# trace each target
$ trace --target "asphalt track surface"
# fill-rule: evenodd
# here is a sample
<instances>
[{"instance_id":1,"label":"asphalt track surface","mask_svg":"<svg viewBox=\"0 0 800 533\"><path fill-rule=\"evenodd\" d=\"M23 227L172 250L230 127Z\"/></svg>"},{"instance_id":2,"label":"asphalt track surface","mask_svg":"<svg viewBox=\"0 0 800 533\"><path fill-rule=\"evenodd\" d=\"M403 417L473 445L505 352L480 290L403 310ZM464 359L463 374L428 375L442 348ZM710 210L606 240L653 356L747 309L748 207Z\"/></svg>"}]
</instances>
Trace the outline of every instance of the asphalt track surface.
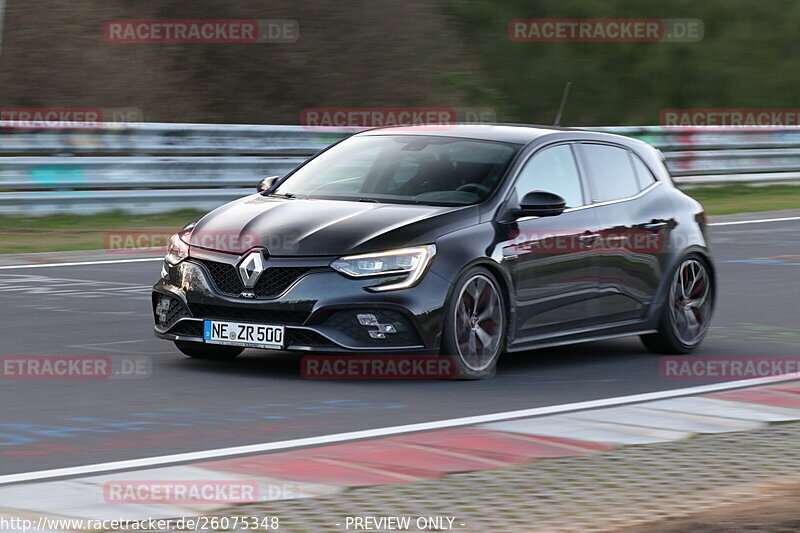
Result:
<instances>
[{"instance_id":1,"label":"asphalt track surface","mask_svg":"<svg viewBox=\"0 0 800 533\"><path fill-rule=\"evenodd\" d=\"M0 356L57 355L110 357L116 370L139 360L139 376L102 379L0 379L0 475L230 447L599 399L702 385L710 381L664 379L658 356L645 351L637 337L515 354L501 359L496 379L476 382L411 380L385 381L308 380L301 377L297 355L249 350L234 362L211 362L188 359L167 342L153 338L148 288L159 275L160 263L152 261L38 268L0 268ZM718 264L718 303L711 330L696 357L784 357L800 355L800 219L752 224L716 226L711 229L712 245Z\"/></svg>"}]
</instances>

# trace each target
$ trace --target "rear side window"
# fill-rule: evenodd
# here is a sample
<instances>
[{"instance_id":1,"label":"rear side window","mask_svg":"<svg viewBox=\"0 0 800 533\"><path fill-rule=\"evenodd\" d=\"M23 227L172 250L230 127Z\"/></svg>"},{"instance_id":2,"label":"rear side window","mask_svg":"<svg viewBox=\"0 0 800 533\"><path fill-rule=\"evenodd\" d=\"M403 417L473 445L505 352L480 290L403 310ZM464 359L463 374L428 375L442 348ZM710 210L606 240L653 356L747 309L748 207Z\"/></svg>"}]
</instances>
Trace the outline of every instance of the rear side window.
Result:
<instances>
[{"instance_id":1,"label":"rear side window","mask_svg":"<svg viewBox=\"0 0 800 533\"><path fill-rule=\"evenodd\" d=\"M612 146L595 144L583 144L582 148L585 155L596 202L603 202L623 199L637 194L640 189L628 150Z\"/></svg>"},{"instance_id":2,"label":"rear side window","mask_svg":"<svg viewBox=\"0 0 800 533\"><path fill-rule=\"evenodd\" d=\"M631 157L633 161L637 177L640 190L642 190L648 187L656 181L652 173L649 169L638 156L632 154Z\"/></svg>"}]
</instances>

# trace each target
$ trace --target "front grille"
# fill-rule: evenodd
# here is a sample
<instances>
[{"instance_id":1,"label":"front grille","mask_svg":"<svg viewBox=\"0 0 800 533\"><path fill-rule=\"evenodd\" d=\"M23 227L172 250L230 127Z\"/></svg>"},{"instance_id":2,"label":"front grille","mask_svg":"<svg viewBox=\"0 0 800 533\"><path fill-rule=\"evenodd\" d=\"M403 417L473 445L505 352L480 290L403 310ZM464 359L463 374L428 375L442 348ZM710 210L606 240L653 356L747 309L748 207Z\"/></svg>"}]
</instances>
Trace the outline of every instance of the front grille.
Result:
<instances>
[{"instance_id":1,"label":"front grille","mask_svg":"<svg viewBox=\"0 0 800 533\"><path fill-rule=\"evenodd\" d=\"M293 284L298 279L310 271L315 269L310 267L271 267L266 269L259 278L253 290L257 298L272 298L278 296Z\"/></svg>"},{"instance_id":2,"label":"front grille","mask_svg":"<svg viewBox=\"0 0 800 533\"><path fill-rule=\"evenodd\" d=\"M337 345L319 333L309 330L297 330L291 329L286 331L286 342L287 346L295 345L308 346L317 346L322 347L331 346L335 346Z\"/></svg>"},{"instance_id":3,"label":"front grille","mask_svg":"<svg viewBox=\"0 0 800 533\"><path fill-rule=\"evenodd\" d=\"M253 290L257 298L274 298L280 295L302 276L311 271L320 269L320 267L267 267L260 276ZM204 260L198 260L208 271L216 288L221 292L229 295L238 296L246 289L240 277L236 266L226 263Z\"/></svg>"},{"instance_id":4,"label":"front grille","mask_svg":"<svg viewBox=\"0 0 800 533\"><path fill-rule=\"evenodd\" d=\"M200 261L208 270L211 276L213 282L219 291L227 294L238 295L245 289L238 272L235 266L230 264L211 261Z\"/></svg>"},{"instance_id":5,"label":"front grille","mask_svg":"<svg viewBox=\"0 0 800 533\"><path fill-rule=\"evenodd\" d=\"M192 315L197 318L252 322L257 323L297 325L303 324L310 314L310 306L307 311L269 310L254 309L239 307L233 307L191 303L189 304Z\"/></svg>"},{"instance_id":6,"label":"front grille","mask_svg":"<svg viewBox=\"0 0 800 533\"><path fill-rule=\"evenodd\" d=\"M371 309L355 309L351 310L334 312L324 321L324 325L339 331L350 339L352 345L360 347L395 346L412 346L421 344L421 339L415 327L402 313L393 310ZM387 333L385 339L375 339L370 336L369 331L378 329L371 326L364 326L359 323L356 314L370 313L375 315L379 323L386 324L391 324L396 328L396 333Z\"/></svg>"}]
</instances>

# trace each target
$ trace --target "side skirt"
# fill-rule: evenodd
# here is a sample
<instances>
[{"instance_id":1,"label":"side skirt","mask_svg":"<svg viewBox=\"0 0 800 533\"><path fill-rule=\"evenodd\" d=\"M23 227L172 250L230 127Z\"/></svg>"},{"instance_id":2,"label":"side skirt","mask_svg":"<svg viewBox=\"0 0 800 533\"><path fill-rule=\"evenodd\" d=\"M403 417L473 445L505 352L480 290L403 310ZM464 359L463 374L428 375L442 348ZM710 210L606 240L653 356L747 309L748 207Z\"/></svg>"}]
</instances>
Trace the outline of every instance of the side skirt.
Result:
<instances>
[{"instance_id":1,"label":"side skirt","mask_svg":"<svg viewBox=\"0 0 800 533\"><path fill-rule=\"evenodd\" d=\"M588 328L535 336L515 340L507 349L508 353L534 349L597 341L654 333L658 331L646 321L637 320L612 324L595 328Z\"/></svg>"}]
</instances>

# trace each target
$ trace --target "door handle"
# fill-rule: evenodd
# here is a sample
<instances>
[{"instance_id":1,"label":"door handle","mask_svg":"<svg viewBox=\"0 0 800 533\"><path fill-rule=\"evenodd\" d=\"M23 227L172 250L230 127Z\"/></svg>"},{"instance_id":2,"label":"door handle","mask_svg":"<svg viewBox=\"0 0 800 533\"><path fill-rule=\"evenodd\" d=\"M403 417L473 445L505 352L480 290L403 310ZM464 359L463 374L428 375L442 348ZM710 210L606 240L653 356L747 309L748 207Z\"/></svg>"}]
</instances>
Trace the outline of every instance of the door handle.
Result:
<instances>
[{"instance_id":1,"label":"door handle","mask_svg":"<svg viewBox=\"0 0 800 533\"><path fill-rule=\"evenodd\" d=\"M591 241L600 237L600 233L594 233L586 232L588 233L581 234L579 237L579 241L583 244Z\"/></svg>"},{"instance_id":2,"label":"door handle","mask_svg":"<svg viewBox=\"0 0 800 533\"><path fill-rule=\"evenodd\" d=\"M667 227L669 222L663 221L654 221L652 222L643 224L639 226L643 229L648 230L659 230Z\"/></svg>"}]
</instances>

